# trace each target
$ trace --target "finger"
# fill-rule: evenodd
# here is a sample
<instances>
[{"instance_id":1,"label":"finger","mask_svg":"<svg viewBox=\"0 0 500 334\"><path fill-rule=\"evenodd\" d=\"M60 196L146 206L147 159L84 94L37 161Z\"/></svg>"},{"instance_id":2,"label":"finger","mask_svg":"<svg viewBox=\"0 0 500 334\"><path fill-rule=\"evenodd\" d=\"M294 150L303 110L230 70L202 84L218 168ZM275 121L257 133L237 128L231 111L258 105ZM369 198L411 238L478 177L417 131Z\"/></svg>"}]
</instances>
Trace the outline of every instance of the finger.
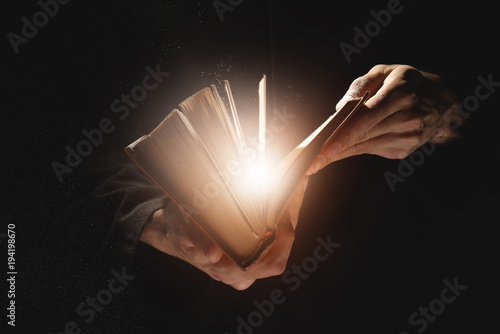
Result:
<instances>
[{"instance_id":1,"label":"finger","mask_svg":"<svg viewBox=\"0 0 500 334\"><path fill-rule=\"evenodd\" d=\"M352 121L347 124L346 131L342 131L340 136L336 138L337 142L342 142L344 138L348 138L357 142L366 140L370 130L382 121L393 114L398 111L410 109L417 103L417 96L416 88L423 77L420 71L408 66L398 66L391 71L384 80L382 85L378 91L371 96L365 103L365 108L361 108Z\"/></svg>"},{"instance_id":2,"label":"finger","mask_svg":"<svg viewBox=\"0 0 500 334\"><path fill-rule=\"evenodd\" d=\"M185 260L199 267L206 267L218 262L223 255L222 249L203 233L199 227L194 224L192 224L184 229L185 233L183 236L177 238L177 242Z\"/></svg>"},{"instance_id":3,"label":"finger","mask_svg":"<svg viewBox=\"0 0 500 334\"><path fill-rule=\"evenodd\" d=\"M204 267L210 264L211 262L210 258L209 258L204 250L200 247L194 244L191 239L187 238L179 238L178 243L179 250L182 255L182 258L186 261L198 267Z\"/></svg>"},{"instance_id":4,"label":"finger","mask_svg":"<svg viewBox=\"0 0 500 334\"><path fill-rule=\"evenodd\" d=\"M376 94L376 93L382 86L386 77L399 65L375 65L369 72L353 81L350 86L346 93L337 105L337 110L347 102L353 99L360 98L364 95L366 91L370 91L372 95Z\"/></svg>"},{"instance_id":5,"label":"finger","mask_svg":"<svg viewBox=\"0 0 500 334\"><path fill-rule=\"evenodd\" d=\"M421 142L425 142L431 139L436 132L435 129L442 124L442 118L435 106L429 103L419 103L419 104L410 109L402 110L396 112L381 121L364 134L364 141L390 133L397 134L404 134L419 133L420 135ZM338 160L344 154L336 156L334 160Z\"/></svg>"},{"instance_id":6,"label":"finger","mask_svg":"<svg viewBox=\"0 0 500 334\"><path fill-rule=\"evenodd\" d=\"M425 115L412 109L396 112L380 122L367 132L365 140L371 139L385 134L392 133L409 133L422 131L424 127L424 121Z\"/></svg>"},{"instance_id":7,"label":"finger","mask_svg":"<svg viewBox=\"0 0 500 334\"><path fill-rule=\"evenodd\" d=\"M382 102L387 100L387 95L394 97L390 89L394 86L394 82L388 87L384 87L386 80L391 73L402 65L376 65L366 74L353 81L345 95L338 103L336 109L339 110L346 102L363 96L366 91L370 91L372 96L356 113L352 119L343 127L337 135L331 138L324 146L322 150L313 162L307 172L307 176L315 173L330 163L334 161L334 156L343 149L352 145L357 142L366 140L365 135L369 130L389 114L397 110L395 109L386 109L385 113L379 111L375 113L367 106L373 107L383 105Z\"/></svg>"},{"instance_id":8,"label":"finger","mask_svg":"<svg viewBox=\"0 0 500 334\"><path fill-rule=\"evenodd\" d=\"M224 254L223 250L215 243L213 241L207 248L205 253L208 260L210 264L214 264L220 261Z\"/></svg>"},{"instance_id":9,"label":"finger","mask_svg":"<svg viewBox=\"0 0 500 334\"><path fill-rule=\"evenodd\" d=\"M403 65L399 65L390 72L384 80L383 84L376 93L372 93L372 97L365 103L370 109L386 109L386 105L393 105L395 102L398 107L397 110L407 109L408 105L412 105L417 92L424 77L420 71L410 66Z\"/></svg>"},{"instance_id":10,"label":"finger","mask_svg":"<svg viewBox=\"0 0 500 334\"><path fill-rule=\"evenodd\" d=\"M246 271L243 271L235 265L233 261L224 255L219 262L208 268L208 272L212 277L216 277L225 283L230 285L247 280L263 278L279 275L285 270L287 261L293 244L294 236L294 229L288 216L285 211L278 224L278 229L275 242L272 248L256 264Z\"/></svg>"},{"instance_id":11,"label":"finger","mask_svg":"<svg viewBox=\"0 0 500 334\"><path fill-rule=\"evenodd\" d=\"M232 286L236 289L241 290L245 289L251 285L257 278L261 278L261 276L253 274L250 270L244 271L239 267L238 267L234 261L224 254L218 262L209 266L199 269L201 269L211 276L211 277L224 283Z\"/></svg>"},{"instance_id":12,"label":"finger","mask_svg":"<svg viewBox=\"0 0 500 334\"><path fill-rule=\"evenodd\" d=\"M343 159L350 156L365 154L372 154L391 159L404 159L416 149L424 143L419 133L414 133L398 134L390 133L388 134L382 135L354 145L338 153L334 158L335 161Z\"/></svg>"},{"instance_id":13,"label":"finger","mask_svg":"<svg viewBox=\"0 0 500 334\"><path fill-rule=\"evenodd\" d=\"M388 117L375 126L367 135L367 140L349 147L336 154L331 161L337 161L353 155L357 155L366 153L375 154L388 158L406 157L418 147L428 141L434 138L436 134L441 133L441 119L437 113L420 110L421 108L399 111ZM380 144L380 148L375 146ZM370 140L376 138L378 140Z\"/></svg>"},{"instance_id":14,"label":"finger","mask_svg":"<svg viewBox=\"0 0 500 334\"><path fill-rule=\"evenodd\" d=\"M284 212L278 223L278 228L276 236L276 241L272 249L267 252L260 261L248 270L248 274L254 278L263 278L282 274L286 268L286 264L294 241L295 235L293 225L287 212Z\"/></svg>"},{"instance_id":15,"label":"finger","mask_svg":"<svg viewBox=\"0 0 500 334\"><path fill-rule=\"evenodd\" d=\"M371 95L366 104L370 109L385 107L380 103L392 104L393 101L386 99L395 88L399 91L406 86L414 87L414 85L407 85L423 79L422 73L416 69L410 66L394 64L395 65L376 65L365 75L354 80L347 92L337 105L337 109L342 106L348 101L353 99L360 98L364 95L366 91L370 91ZM379 121L374 121L373 126ZM386 118L381 115L381 119Z\"/></svg>"},{"instance_id":16,"label":"finger","mask_svg":"<svg viewBox=\"0 0 500 334\"><path fill-rule=\"evenodd\" d=\"M220 261L224 254L221 248L212 241L207 245L202 246L198 245L194 246L185 248L185 253L191 263L199 266L204 267L210 266Z\"/></svg>"},{"instance_id":17,"label":"finger","mask_svg":"<svg viewBox=\"0 0 500 334\"><path fill-rule=\"evenodd\" d=\"M409 109L415 105L417 98L416 94L412 89L412 84L398 80L386 80L383 85L375 95L365 103L353 117L325 146L320 153L315 162L316 171L324 167L334 161L338 160L335 155L346 148L365 141L370 138L370 131L383 120L400 110ZM322 162L322 166L318 167Z\"/></svg>"},{"instance_id":18,"label":"finger","mask_svg":"<svg viewBox=\"0 0 500 334\"><path fill-rule=\"evenodd\" d=\"M248 279L250 280L246 280L239 282L237 282L230 285L237 290L244 290L251 286L256 280L254 279Z\"/></svg>"},{"instance_id":19,"label":"finger","mask_svg":"<svg viewBox=\"0 0 500 334\"><path fill-rule=\"evenodd\" d=\"M228 256L224 254L217 263L206 266L195 265L213 278L219 280L240 290L248 288L256 279L279 275L283 273L293 244L294 236L293 226L288 216L285 211L278 224L278 229L275 243L272 249L267 252L259 262L249 269L245 271L241 270Z\"/></svg>"},{"instance_id":20,"label":"finger","mask_svg":"<svg viewBox=\"0 0 500 334\"><path fill-rule=\"evenodd\" d=\"M365 102L365 106L359 110L353 119L353 121L346 124L346 131L341 130L341 134L336 140L342 142L346 138L357 141L366 140L367 136L375 126L398 111L410 109L416 104L416 95L410 84L395 80L391 80L378 90L378 92Z\"/></svg>"}]
</instances>

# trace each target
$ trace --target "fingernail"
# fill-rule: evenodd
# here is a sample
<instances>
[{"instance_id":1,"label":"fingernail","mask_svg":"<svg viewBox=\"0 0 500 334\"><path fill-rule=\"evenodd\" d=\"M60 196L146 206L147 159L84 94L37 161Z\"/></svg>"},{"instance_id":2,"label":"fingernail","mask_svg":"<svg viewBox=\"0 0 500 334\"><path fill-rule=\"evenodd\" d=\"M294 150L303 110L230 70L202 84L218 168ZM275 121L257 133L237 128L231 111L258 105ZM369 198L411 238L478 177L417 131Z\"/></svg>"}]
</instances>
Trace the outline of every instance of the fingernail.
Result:
<instances>
[{"instance_id":1,"label":"fingernail","mask_svg":"<svg viewBox=\"0 0 500 334\"><path fill-rule=\"evenodd\" d=\"M326 162L326 158L324 156L320 155L314 160L306 174L307 175L315 174L321 167L323 167Z\"/></svg>"}]
</instances>

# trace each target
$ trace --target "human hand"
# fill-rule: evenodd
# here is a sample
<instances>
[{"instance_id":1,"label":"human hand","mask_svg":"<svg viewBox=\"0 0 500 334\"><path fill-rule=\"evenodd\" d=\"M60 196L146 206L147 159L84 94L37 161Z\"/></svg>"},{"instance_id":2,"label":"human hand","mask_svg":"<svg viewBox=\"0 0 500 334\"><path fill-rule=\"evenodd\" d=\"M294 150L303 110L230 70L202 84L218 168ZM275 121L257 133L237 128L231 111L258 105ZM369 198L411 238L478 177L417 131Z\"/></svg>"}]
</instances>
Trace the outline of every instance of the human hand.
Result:
<instances>
[{"instance_id":1,"label":"human hand","mask_svg":"<svg viewBox=\"0 0 500 334\"><path fill-rule=\"evenodd\" d=\"M279 275L284 272L294 239L294 233L298 220L298 216L308 182L308 176L304 176L288 202L285 211L279 221L275 243L272 247L259 261L246 271L241 270L228 256L223 253L222 249L207 237L196 224L189 222L183 212L172 202L165 208L156 211L144 229L140 240L167 254L180 258L208 274L214 279L229 285L238 290L245 290L254 283L256 279Z\"/></svg>"},{"instance_id":2,"label":"human hand","mask_svg":"<svg viewBox=\"0 0 500 334\"><path fill-rule=\"evenodd\" d=\"M362 97L366 91L371 91L371 96L353 117L323 149L311 165L308 174L313 174L332 162L356 155L365 154L372 154L391 159L404 159L421 145L429 141L442 143L458 136L453 127L453 123L459 115L456 111L458 104L455 96L443 86L440 78L436 75L420 71L410 66L404 65L376 65L366 74L353 81L347 92L337 105L337 109L350 100Z\"/></svg>"}]
</instances>

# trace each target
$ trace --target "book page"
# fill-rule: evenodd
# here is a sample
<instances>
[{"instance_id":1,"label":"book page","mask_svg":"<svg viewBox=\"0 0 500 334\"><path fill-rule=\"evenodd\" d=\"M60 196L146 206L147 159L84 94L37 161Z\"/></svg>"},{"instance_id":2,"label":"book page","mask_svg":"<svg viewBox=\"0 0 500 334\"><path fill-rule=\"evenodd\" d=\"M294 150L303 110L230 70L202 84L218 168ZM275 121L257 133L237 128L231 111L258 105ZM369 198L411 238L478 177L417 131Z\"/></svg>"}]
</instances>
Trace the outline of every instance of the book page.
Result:
<instances>
[{"instance_id":1,"label":"book page","mask_svg":"<svg viewBox=\"0 0 500 334\"><path fill-rule=\"evenodd\" d=\"M175 109L150 135L143 137L128 147L127 151L145 172L182 208L191 207L190 216L219 246L239 264L243 266L246 262L256 251L263 240L267 238L265 231L261 237L246 220L233 196L230 192L225 181L207 153L201 139L184 115Z\"/></svg>"},{"instance_id":2,"label":"book page","mask_svg":"<svg viewBox=\"0 0 500 334\"><path fill-rule=\"evenodd\" d=\"M258 199L257 190L249 174L248 167L239 149L245 143L240 143L235 127L215 87L215 86L203 90L182 102L180 106L181 110L195 130L201 140L200 144L208 154L219 175L223 177L229 191L240 209L241 213L258 236L262 238L268 232L265 222L265 217ZM228 166L235 166L235 168L228 168Z\"/></svg>"},{"instance_id":3,"label":"book page","mask_svg":"<svg viewBox=\"0 0 500 334\"><path fill-rule=\"evenodd\" d=\"M289 154L277 167L263 188L257 184L253 169L265 160L265 143L261 143L260 158L253 164L244 159L245 142L228 82L225 83L230 105L229 112L214 86L202 90L179 104L181 111L175 109L148 135L142 137L127 147L126 151L143 170L189 217L243 269L248 268L260 258L274 241L277 221L292 193L314 159L331 136L335 134L363 102L366 98L351 101L329 118ZM265 129L265 76L259 86L260 113L260 129Z\"/></svg>"},{"instance_id":4,"label":"book page","mask_svg":"<svg viewBox=\"0 0 500 334\"><path fill-rule=\"evenodd\" d=\"M284 209L289 198L308 169L311 164L323 147L340 129L359 108L368 97L368 91L363 98L348 101L341 109L331 116L307 138L285 157L273 172L269 189L272 189L272 193L268 195L268 201L269 205L267 215L267 224L271 225L275 224Z\"/></svg>"}]
</instances>

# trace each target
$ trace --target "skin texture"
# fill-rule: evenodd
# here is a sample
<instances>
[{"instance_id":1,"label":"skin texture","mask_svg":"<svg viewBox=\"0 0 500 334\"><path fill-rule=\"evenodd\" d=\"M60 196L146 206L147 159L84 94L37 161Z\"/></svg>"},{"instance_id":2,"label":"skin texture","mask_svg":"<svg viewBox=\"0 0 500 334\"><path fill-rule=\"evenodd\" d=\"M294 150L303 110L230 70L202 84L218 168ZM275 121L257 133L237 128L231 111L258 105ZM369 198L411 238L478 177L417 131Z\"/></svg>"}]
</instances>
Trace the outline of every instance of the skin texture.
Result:
<instances>
[{"instance_id":1,"label":"skin texture","mask_svg":"<svg viewBox=\"0 0 500 334\"><path fill-rule=\"evenodd\" d=\"M431 141L442 143L458 136L452 128L450 120L458 114L454 111L458 106L455 96L446 89L438 76L418 70L408 65L376 65L365 75L353 81L347 92L336 107L342 106L346 101L363 96L366 91L370 91L371 96L366 103L346 125L323 149L313 163L288 202L287 207L279 222L275 245L263 257L259 262L246 271L242 271L234 262L193 223L187 223L187 219L176 205L171 203L166 207L155 212L145 227L140 240L166 253L186 261L212 277L239 290L244 290L253 284L256 279L279 275L283 273L293 244L299 213L310 175L314 174L332 162L360 154L372 154L391 159L403 159L424 143Z\"/></svg>"},{"instance_id":2,"label":"skin texture","mask_svg":"<svg viewBox=\"0 0 500 334\"><path fill-rule=\"evenodd\" d=\"M288 202L287 207L279 221L275 244L262 258L262 259L246 271L241 270L232 260L193 223L188 223L179 208L172 202L165 208L156 211L146 226L140 240L151 245L161 251L186 261L209 275L214 279L221 281L239 290L244 290L254 283L256 279L279 275L284 272L293 243L300 209L309 178L308 176L304 176Z\"/></svg>"},{"instance_id":3,"label":"skin texture","mask_svg":"<svg viewBox=\"0 0 500 334\"><path fill-rule=\"evenodd\" d=\"M331 142L327 144L312 164L308 174L313 174L332 162L352 156L363 154L372 154L391 159L403 159L423 144L429 141L443 143L459 136L452 128L454 118L458 117L456 110L458 106L456 97L444 87L440 78L436 75L420 71L410 66L404 65L376 65L367 74L354 80L346 93L336 107L343 105L346 101L363 96L366 91L370 91L371 96L365 104L354 116Z\"/></svg>"}]
</instances>

